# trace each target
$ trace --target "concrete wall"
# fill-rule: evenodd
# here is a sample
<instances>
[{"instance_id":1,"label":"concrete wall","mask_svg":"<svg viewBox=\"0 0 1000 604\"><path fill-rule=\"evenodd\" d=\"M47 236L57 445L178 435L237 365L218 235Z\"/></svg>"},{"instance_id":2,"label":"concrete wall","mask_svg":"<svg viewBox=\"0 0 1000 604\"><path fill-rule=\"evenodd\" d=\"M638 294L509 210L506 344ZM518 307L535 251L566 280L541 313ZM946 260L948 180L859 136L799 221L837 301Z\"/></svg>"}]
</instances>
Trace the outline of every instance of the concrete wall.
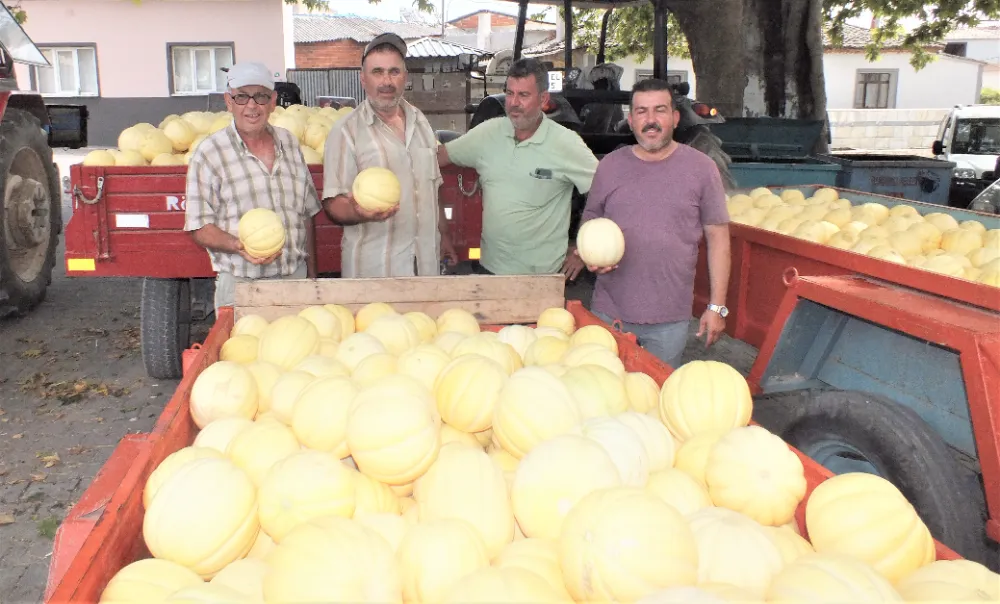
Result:
<instances>
[{"instance_id":1,"label":"concrete wall","mask_svg":"<svg viewBox=\"0 0 1000 604\"><path fill-rule=\"evenodd\" d=\"M909 63L911 54L886 52L875 62L868 62L862 53L827 53L823 56L828 109L854 109L854 98L858 70L885 70L896 74L895 102L894 109L918 109L932 107L951 107L957 104L971 104L977 102L981 85L982 63L972 60L942 55L918 72Z\"/></svg>"},{"instance_id":2,"label":"concrete wall","mask_svg":"<svg viewBox=\"0 0 1000 604\"><path fill-rule=\"evenodd\" d=\"M950 111L947 107L942 109L836 110L829 110L833 148L849 148L878 150L911 149L929 150L937 135L940 123Z\"/></svg>"}]
</instances>

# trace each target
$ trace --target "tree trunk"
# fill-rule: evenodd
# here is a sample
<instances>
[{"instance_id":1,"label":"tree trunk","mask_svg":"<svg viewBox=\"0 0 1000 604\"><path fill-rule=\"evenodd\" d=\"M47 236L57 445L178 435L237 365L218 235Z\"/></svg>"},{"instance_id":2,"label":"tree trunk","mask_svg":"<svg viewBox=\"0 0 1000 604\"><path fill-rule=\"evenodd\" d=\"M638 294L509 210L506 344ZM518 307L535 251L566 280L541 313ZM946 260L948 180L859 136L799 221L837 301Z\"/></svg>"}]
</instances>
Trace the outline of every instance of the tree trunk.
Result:
<instances>
[{"instance_id":1,"label":"tree trunk","mask_svg":"<svg viewBox=\"0 0 1000 604\"><path fill-rule=\"evenodd\" d=\"M779 118L826 119L825 83L823 73L822 0L719 0L712 2L684 0L663 0L675 14L688 39L697 80L696 97L715 104L725 116L766 116ZM818 150L826 149L823 143Z\"/></svg>"}]
</instances>

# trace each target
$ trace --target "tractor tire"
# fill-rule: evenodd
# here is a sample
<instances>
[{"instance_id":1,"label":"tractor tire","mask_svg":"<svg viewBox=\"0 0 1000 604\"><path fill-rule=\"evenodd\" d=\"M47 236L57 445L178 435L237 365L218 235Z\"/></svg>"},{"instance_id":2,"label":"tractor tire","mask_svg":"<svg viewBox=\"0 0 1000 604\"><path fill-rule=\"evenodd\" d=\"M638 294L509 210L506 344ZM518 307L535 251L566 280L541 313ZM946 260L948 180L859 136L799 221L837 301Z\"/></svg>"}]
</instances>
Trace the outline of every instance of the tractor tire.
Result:
<instances>
[{"instance_id":1,"label":"tractor tire","mask_svg":"<svg viewBox=\"0 0 1000 604\"><path fill-rule=\"evenodd\" d=\"M718 168L724 187L728 193L738 187L730 171L731 159L722 147L722 141L705 126L695 126L689 139L681 142L705 154L715 162Z\"/></svg>"},{"instance_id":2,"label":"tractor tire","mask_svg":"<svg viewBox=\"0 0 1000 604\"><path fill-rule=\"evenodd\" d=\"M37 118L23 110L7 109L0 124L0 317L27 313L43 301L55 265L57 244L62 225L59 177L46 136Z\"/></svg>"},{"instance_id":3,"label":"tractor tire","mask_svg":"<svg viewBox=\"0 0 1000 604\"><path fill-rule=\"evenodd\" d=\"M894 484L914 507L934 537L966 558L985 564L990 560L985 533L985 499L978 477L961 465L942 438L911 409L875 395L853 391L825 390L759 397L754 400L754 420L834 473L865 472L879 475Z\"/></svg>"},{"instance_id":4,"label":"tractor tire","mask_svg":"<svg viewBox=\"0 0 1000 604\"><path fill-rule=\"evenodd\" d=\"M191 344L192 304L191 279L168 279L144 278L142 286L140 316L141 349L144 365L149 376L158 379L178 379L182 377L182 354Z\"/></svg>"}]
</instances>

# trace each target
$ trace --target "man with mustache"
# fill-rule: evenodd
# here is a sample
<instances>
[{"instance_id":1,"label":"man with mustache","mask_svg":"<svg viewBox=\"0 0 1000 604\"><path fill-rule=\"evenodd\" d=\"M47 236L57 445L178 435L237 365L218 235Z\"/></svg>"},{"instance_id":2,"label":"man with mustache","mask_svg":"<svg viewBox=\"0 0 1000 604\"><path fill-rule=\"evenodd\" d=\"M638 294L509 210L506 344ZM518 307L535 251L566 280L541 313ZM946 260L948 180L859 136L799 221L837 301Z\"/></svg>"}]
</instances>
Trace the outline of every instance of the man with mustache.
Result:
<instances>
[{"instance_id":1,"label":"man with mustache","mask_svg":"<svg viewBox=\"0 0 1000 604\"><path fill-rule=\"evenodd\" d=\"M722 335L728 311L725 306L730 267L730 243L724 187L715 162L701 152L673 140L673 132L679 120L668 82L649 78L633 86L628 121L637 139L637 145L619 148L600 161L581 221L605 216L619 225L625 237L625 254L616 267L589 269L598 274L591 308L604 322L621 321L623 330L636 334L639 344L672 367L678 367L686 343L693 302L695 268L701 236L706 238L710 279L710 304L701 316L698 337L705 334L708 347Z\"/></svg>"},{"instance_id":2,"label":"man with mustache","mask_svg":"<svg viewBox=\"0 0 1000 604\"><path fill-rule=\"evenodd\" d=\"M598 160L577 134L547 118L542 110L549 99L547 69L535 59L522 59L513 63L508 73L505 102L507 116L485 121L464 135L439 147L438 158L442 167L451 163L477 169L484 201L480 267L476 271L487 274L541 274L562 272L573 281L584 267L568 241L572 194L574 186L582 193L589 191Z\"/></svg>"},{"instance_id":3,"label":"man with mustache","mask_svg":"<svg viewBox=\"0 0 1000 604\"><path fill-rule=\"evenodd\" d=\"M185 229L196 243L208 250L213 268L217 273L215 289L215 308L234 305L235 282L266 278L306 278L307 226L311 218L322 210L298 140L287 130L270 126L268 120L276 105L273 75L262 63L239 63L228 69L225 105L234 118L230 126L213 134L200 143L193 153L188 166L185 199ZM238 237L238 223L243 214L254 208L267 208L277 213L286 229L286 240L283 248L272 257L261 259L248 255Z\"/></svg>"},{"instance_id":4,"label":"man with mustache","mask_svg":"<svg viewBox=\"0 0 1000 604\"><path fill-rule=\"evenodd\" d=\"M367 97L356 110L337 122L331 130L325 143L323 206L331 220L343 226L341 273L344 278L389 277L439 275L442 254L452 264L458 261L438 200L438 189L442 179L436 156L437 142L434 131L423 113L402 98L407 79L405 42L396 34L386 33L376 37L365 48L362 59L361 82ZM355 177L364 169L377 166L391 170L399 180L402 194L399 205L387 211L375 212L362 209L353 198L352 187Z\"/></svg>"}]
</instances>

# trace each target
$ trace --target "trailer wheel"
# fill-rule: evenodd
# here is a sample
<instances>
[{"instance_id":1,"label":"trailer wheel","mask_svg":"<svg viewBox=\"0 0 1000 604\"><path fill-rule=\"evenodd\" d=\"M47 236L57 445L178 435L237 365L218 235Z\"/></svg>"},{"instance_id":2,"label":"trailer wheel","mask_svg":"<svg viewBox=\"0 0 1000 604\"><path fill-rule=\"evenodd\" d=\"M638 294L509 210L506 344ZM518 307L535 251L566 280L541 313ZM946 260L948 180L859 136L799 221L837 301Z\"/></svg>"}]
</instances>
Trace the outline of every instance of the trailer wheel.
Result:
<instances>
[{"instance_id":1,"label":"trailer wheel","mask_svg":"<svg viewBox=\"0 0 1000 604\"><path fill-rule=\"evenodd\" d=\"M22 110L7 109L0 124L0 316L26 313L43 301L55 262L55 255L61 224L61 192L58 175L46 137L37 118Z\"/></svg>"},{"instance_id":2,"label":"trailer wheel","mask_svg":"<svg viewBox=\"0 0 1000 604\"><path fill-rule=\"evenodd\" d=\"M755 399L754 419L783 438L789 443L834 473L865 472L880 475L898 487L915 508L936 538L968 559L986 563L985 502L977 477L960 465L946 443L911 409L878 396L860 392L831 390L806 392Z\"/></svg>"},{"instance_id":3,"label":"trailer wheel","mask_svg":"<svg viewBox=\"0 0 1000 604\"><path fill-rule=\"evenodd\" d=\"M182 375L182 352L191 345L192 302L191 281L187 279L169 279L143 278L141 299L141 349L144 363L148 376L159 379L179 379Z\"/></svg>"},{"instance_id":4,"label":"trailer wheel","mask_svg":"<svg viewBox=\"0 0 1000 604\"><path fill-rule=\"evenodd\" d=\"M737 184L731 173L730 167L731 159L722 147L722 141L705 126L698 126L692 127L690 139L680 141L705 154L715 162L719 170L725 190L730 191L736 188Z\"/></svg>"}]
</instances>

